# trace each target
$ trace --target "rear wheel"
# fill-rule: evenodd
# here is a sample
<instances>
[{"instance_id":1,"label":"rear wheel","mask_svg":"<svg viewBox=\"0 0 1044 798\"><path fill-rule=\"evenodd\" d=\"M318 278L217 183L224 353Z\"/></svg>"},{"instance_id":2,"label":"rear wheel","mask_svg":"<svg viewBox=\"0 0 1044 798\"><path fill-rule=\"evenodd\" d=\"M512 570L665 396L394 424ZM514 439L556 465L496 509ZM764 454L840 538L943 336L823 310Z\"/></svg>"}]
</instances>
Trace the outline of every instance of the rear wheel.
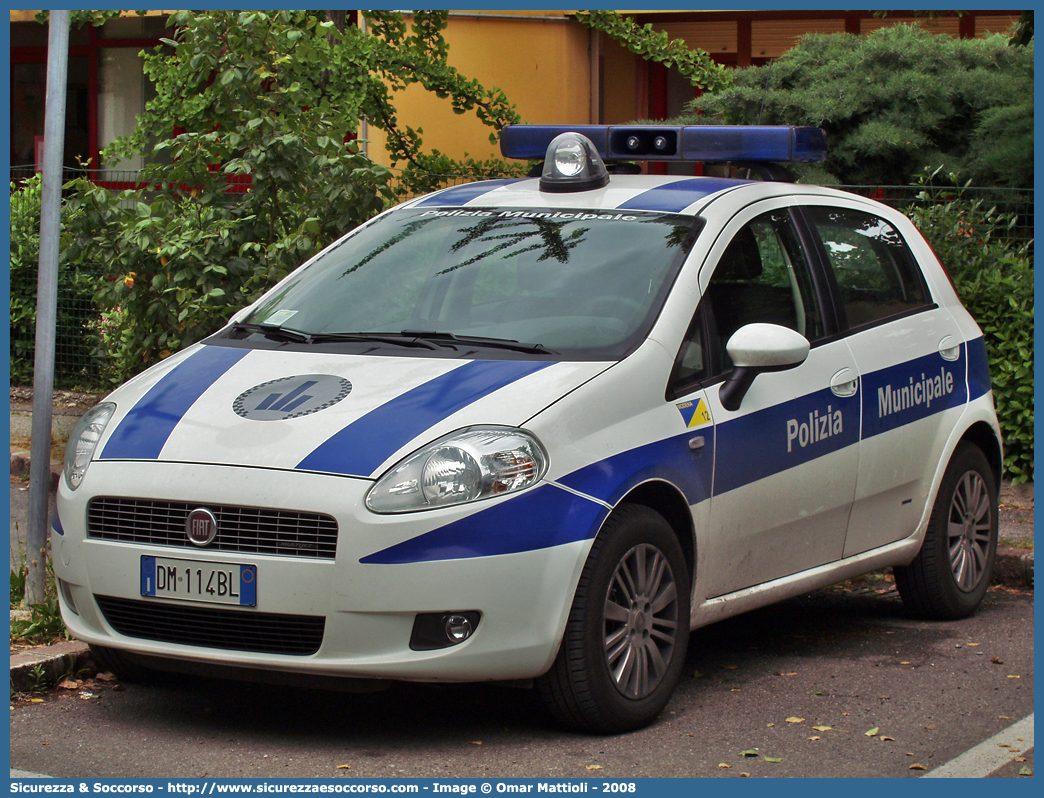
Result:
<instances>
[{"instance_id":1,"label":"rear wheel","mask_svg":"<svg viewBox=\"0 0 1044 798\"><path fill-rule=\"evenodd\" d=\"M992 469L981 450L969 442L958 445L945 474L929 522L920 552L910 566L894 568L897 587L904 602L914 613L922 617L944 620L966 617L976 610L989 585L996 553L998 530L998 499Z\"/></svg>"},{"instance_id":2,"label":"rear wheel","mask_svg":"<svg viewBox=\"0 0 1044 798\"><path fill-rule=\"evenodd\" d=\"M671 527L662 516L645 506L623 505L609 518L594 543L578 585L560 651L550 671L537 682L546 704L558 720L574 728L601 733L615 733L639 728L653 721L664 708L682 672L689 634L690 581L684 555Z\"/></svg>"}]
</instances>

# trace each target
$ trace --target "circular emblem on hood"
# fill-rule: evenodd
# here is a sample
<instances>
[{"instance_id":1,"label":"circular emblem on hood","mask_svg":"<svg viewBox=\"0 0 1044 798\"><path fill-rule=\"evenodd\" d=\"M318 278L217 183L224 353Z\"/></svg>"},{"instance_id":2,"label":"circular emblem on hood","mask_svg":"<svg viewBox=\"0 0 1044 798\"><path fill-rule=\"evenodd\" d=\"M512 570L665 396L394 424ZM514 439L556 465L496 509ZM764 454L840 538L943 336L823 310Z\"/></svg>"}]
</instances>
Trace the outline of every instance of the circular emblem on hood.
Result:
<instances>
[{"instance_id":1,"label":"circular emblem on hood","mask_svg":"<svg viewBox=\"0 0 1044 798\"><path fill-rule=\"evenodd\" d=\"M239 395L233 403L233 409L239 415L250 420L284 420L300 417L323 410L341 401L352 391L352 385L348 380L331 375L313 374L281 378L260 384Z\"/></svg>"}]
</instances>

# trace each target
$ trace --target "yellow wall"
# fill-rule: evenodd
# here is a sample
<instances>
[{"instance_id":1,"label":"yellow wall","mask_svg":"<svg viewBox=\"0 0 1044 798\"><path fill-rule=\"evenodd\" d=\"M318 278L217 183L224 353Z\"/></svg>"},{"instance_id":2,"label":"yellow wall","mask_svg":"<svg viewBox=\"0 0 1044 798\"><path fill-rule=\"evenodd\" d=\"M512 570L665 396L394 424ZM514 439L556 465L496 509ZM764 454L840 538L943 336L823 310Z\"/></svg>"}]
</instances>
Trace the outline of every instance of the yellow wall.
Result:
<instances>
[{"instance_id":1,"label":"yellow wall","mask_svg":"<svg viewBox=\"0 0 1044 798\"><path fill-rule=\"evenodd\" d=\"M602 36L602 122L606 124L625 124L646 116L646 109L638 107L638 58L626 49Z\"/></svg>"},{"instance_id":2,"label":"yellow wall","mask_svg":"<svg viewBox=\"0 0 1044 798\"><path fill-rule=\"evenodd\" d=\"M590 33L587 28L566 16L566 11L451 12L444 36L449 46L448 62L468 79L476 79L484 88L499 87L516 107L524 122L539 124L587 123L591 121L591 72L588 51ZM415 85L394 96L399 123L422 128L425 150L436 149L451 157L483 159L499 155L499 145L489 144L490 129L480 123L471 111L456 116L448 102ZM370 127L369 155L380 163L389 164L381 132Z\"/></svg>"}]
</instances>

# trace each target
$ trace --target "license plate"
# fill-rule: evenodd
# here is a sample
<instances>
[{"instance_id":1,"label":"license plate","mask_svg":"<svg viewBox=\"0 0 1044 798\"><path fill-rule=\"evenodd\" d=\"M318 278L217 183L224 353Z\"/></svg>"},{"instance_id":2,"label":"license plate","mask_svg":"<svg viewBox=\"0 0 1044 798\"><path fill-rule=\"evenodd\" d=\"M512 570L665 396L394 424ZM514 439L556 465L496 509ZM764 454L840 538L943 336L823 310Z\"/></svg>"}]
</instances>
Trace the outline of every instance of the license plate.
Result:
<instances>
[{"instance_id":1,"label":"license plate","mask_svg":"<svg viewBox=\"0 0 1044 798\"><path fill-rule=\"evenodd\" d=\"M199 602L256 607L257 581L256 565L234 564L159 557L141 555L141 595L145 596Z\"/></svg>"}]
</instances>

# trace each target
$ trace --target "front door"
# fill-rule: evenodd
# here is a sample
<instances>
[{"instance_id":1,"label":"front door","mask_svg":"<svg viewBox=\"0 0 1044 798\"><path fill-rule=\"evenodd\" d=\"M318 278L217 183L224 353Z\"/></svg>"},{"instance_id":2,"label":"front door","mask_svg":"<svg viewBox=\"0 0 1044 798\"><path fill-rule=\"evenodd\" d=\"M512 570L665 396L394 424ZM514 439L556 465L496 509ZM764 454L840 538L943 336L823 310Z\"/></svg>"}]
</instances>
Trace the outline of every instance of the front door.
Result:
<instances>
[{"instance_id":1,"label":"front door","mask_svg":"<svg viewBox=\"0 0 1044 798\"><path fill-rule=\"evenodd\" d=\"M807 360L793 369L759 374L736 411L725 409L719 398L720 383L708 385L706 395L715 426L715 458L708 559L701 577L710 596L719 596L841 559L857 475L860 401L855 360L844 339L828 339L817 286L788 209L763 203L737 216L724 230L703 268L710 272L702 303L708 321L710 358L724 379L732 365L725 348L731 334L748 323L767 322L795 329L812 343Z\"/></svg>"}]
</instances>

